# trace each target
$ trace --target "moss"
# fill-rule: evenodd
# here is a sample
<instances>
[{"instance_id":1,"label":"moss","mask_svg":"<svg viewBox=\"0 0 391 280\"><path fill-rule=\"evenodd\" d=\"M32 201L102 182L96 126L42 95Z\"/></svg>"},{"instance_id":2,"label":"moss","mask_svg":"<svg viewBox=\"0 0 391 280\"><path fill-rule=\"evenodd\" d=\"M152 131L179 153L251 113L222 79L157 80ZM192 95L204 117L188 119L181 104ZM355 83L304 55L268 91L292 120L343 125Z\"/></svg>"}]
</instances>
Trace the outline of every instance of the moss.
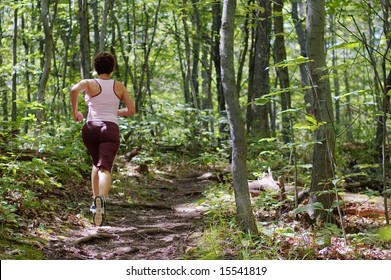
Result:
<instances>
[{"instance_id":1,"label":"moss","mask_svg":"<svg viewBox=\"0 0 391 280\"><path fill-rule=\"evenodd\" d=\"M44 258L41 251L37 247L27 244L19 244L11 242L6 240L1 240L0 238L0 248L1 246L0 255L0 259L5 260L5 259L12 260L43 260Z\"/></svg>"}]
</instances>

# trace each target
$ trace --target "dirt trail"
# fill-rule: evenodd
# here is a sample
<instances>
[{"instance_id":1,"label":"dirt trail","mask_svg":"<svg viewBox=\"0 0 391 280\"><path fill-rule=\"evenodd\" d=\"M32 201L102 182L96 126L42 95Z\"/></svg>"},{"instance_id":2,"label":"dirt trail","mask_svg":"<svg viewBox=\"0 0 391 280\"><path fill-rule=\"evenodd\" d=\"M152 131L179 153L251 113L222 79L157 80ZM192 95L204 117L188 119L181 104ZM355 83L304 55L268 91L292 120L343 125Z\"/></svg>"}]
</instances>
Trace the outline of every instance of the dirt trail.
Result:
<instances>
[{"instance_id":1,"label":"dirt trail","mask_svg":"<svg viewBox=\"0 0 391 280\"><path fill-rule=\"evenodd\" d=\"M195 201L202 197L202 192L210 182L201 178L202 173L198 172L184 177L177 175L165 173L165 178L150 180L145 180L141 177L134 177L138 183L136 188L129 187L127 194L135 198L129 203L122 192L114 192L107 204L107 220L104 227L96 227L91 224L91 218L87 223L51 241L44 249L46 259L60 259L64 260L75 259L106 259L110 260L125 259L145 259L166 260L180 259L184 252L193 246L196 239L202 230L203 220L203 209ZM139 195L149 194L153 198L143 199Z\"/></svg>"}]
</instances>

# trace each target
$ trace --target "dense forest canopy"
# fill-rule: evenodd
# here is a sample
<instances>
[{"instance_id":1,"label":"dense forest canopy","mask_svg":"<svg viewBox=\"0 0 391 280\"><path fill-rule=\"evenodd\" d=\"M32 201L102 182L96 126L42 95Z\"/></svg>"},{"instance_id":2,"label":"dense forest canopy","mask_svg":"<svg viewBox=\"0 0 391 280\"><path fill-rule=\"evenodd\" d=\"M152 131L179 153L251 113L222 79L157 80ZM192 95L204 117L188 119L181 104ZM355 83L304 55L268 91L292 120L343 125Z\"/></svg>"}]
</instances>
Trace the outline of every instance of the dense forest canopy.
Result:
<instances>
[{"instance_id":1,"label":"dense forest canopy","mask_svg":"<svg viewBox=\"0 0 391 280\"><path fill-rule=\"evenodd\" d=\"M88 158L81 146L79 136L80 125L74 123L70 114L70 87L81 79L95 77L92 62L93 56L100 51L109 51L116 57L117 65L113 77L124 82L135 101L138 116L121 120L122 148L127 151L139 146L141 153L136 159L143 162L164 162L165 153L173 152L191 157L193 162L208 164L231 161L230 120L227 116L227 105L231 99L240 105L239 118L244 120L247 140L249 179L254 179L269 167L276 169L296 186L310 187L313 194L310 200L316 210L336 207L334 189L329 198L317 194L341 183L348 183L351 177L372 177L376 183L375 193L383 195L387 206L390 163L389 127L391 72L391 33L390 16L391 2L387 0L360 1L338 0L321 1L283 0L236 0L235 18L228 17L228 23L234 22L233 30L234 88L233 95L227 96L227 89L223 86L221 42L225 37L221 36L223 7L227 1L215 0L142 0L67 1L63 0L3 0L0 5L0 94L1 104L0 153L0 170L2 187L0 193L5 201L10 187L30 185L31 174L24 174L23 181L11 177L27 167L17 164L23 152L33 154L29 167L43 163L39 154L54 153L63 161L61 166L53 167L38 184L52 186L61 184L55 179L59 173L74 174L88 171ZM3 213L16 212L11 204L0 205ZM42 167L33 174L45 175L46 169ZM12 214L1 222L14 222ZM84 101L78 105L86 110Z\"/></svg>"},{"instance_id":2,"label":"dense forest canopy","mask_svg":"<svg viewBox=\"0 0 391 280\"><path fill-rule=\"evenodd\" d=\"M45 114L41 121L50 121L53 126L61 126L69 111L69 87L83 77L82 68L90 69L85 75L93 76L91 65L80 65L83 59L91 64L91 57L101 49L113 52L118 60L118 68L115 73L116 78L123 80L134 96L140 116L157 120L155 127L159 126L162 120L158 114L172 115L172 109L177 114L184 111L193 112L174 120L164 120L166 130L176 126L175 121L190 123L206 132L214 132L213 136L219 135L218 124L224 123L223 104L219 103L219 80L216 73L216 46L219 29L215 28L217 1L98 1L91 3L84 1L3 1L1 5L1 83L3 128L26 126L28 132L36 123L37 111L44 110ZM389 52L388 35L388 7L384 1L326 1L325 47L329 78L336 112L336 129L341 134L338 138L340 143L353 140L361 142L375 138L378 115L382 110L381 103L388 72ZM279 35L283 35L286 49L286 59L274 63L272 50L268 59L269 89L262 98L257 98L259 104L267 103L269 130L266 135L278 135L282 124L281 119L286 113L281 112L279 97L282 92L289 91L292 100L290 111L294 127L314 129L305 117L306 109L305 87L300 76L300 66L306 62L305 54L296 29L305 32L306 1L281 1L283 24L282 34L271 28L264 42L270 49ZM260 22L273 21L279 14L264 15L269 1L239 1L236 15L235 52L238 87L242 108L246 109L251 81L251 74L256 26ZM289 68L289 88L283 90L276 75L280 68ZM210 126L201 125L189 116L199 119L206 118ZM86 17L88 30L82 30L82 18ZM301 138L309 133L296 131ZM48 70L47 83L41 82Z\"/></svg>"}]
</instances>

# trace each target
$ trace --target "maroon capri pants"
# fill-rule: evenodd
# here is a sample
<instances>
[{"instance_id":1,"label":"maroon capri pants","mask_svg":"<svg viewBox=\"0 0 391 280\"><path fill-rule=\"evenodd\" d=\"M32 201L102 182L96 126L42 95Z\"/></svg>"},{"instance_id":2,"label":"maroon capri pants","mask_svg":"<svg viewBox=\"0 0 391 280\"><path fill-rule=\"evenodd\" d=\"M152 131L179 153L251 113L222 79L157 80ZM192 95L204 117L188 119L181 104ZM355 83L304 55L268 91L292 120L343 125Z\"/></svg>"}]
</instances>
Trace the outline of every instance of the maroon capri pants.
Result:
<instances>
[{"instance_id":1,"label":"maroon capri pants","mask_svg":"<svg viewBox=\"0 0 391 280\"><path fill-rule=\"evenodd\" d=\"M90 121L85 123L82 129L82 138L85 145L92 159L94 165L99 168L103 167L111 173L114 160L120 145L120 139L119 128L117 124L112 122L98 121Z\"/></svg>"}]
</instances>

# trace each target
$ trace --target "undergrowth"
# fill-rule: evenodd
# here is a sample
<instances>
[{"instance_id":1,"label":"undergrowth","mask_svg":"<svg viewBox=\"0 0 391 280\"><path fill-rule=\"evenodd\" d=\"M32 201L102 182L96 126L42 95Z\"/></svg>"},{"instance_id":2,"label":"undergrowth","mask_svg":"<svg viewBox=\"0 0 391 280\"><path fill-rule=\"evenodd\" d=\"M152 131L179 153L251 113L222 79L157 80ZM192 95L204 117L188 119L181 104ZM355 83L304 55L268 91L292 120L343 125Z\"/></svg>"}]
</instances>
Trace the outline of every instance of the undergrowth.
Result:
<instances>
[{"instance_id":1,"label":"undergrowth","mask_svg":"<svg viewBox=\"0 0 391 280\"><path fill-rule=\"evenodd\" d=\"M206 210L206 226L196 246L187 252L184 259L193 259L224 260L228 259L249 260L267 259L272 260L278 259L293 260L340 259L385 259L391 256L390 236L391 228L384 228L379 220L370 221L356 217L346 218L346 222L357 227L361 226L361 231L348 233L345 240L341 228L333 224L310 224L300 215L295 215L291 212L278 216L276 212L278 200L270 198L273 194L268 194L252 199L253 210L257 221L259 235L251 236L240 231L235 219L234 198L232 187L227 184L218 184L210 187L205 193L205 199L202 203ZM371 226L362 223L374 223Z\"/></svg>"}]
</instances>

